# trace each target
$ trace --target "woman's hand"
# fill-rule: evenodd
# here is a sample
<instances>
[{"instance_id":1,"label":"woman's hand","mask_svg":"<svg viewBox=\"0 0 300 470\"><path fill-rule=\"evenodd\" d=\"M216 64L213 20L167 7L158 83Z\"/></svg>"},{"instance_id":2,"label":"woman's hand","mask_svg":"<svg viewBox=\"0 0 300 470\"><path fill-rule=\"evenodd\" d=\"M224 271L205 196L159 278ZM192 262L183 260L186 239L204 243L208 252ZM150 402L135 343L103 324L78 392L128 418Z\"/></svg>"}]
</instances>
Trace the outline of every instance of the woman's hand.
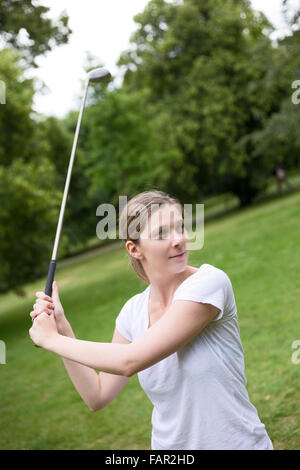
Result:
<instances>
[{"instance_id":1,"label":"woman's hand","mask_svg":"<svg viewBox=\"0 0 300 470\"><path fill-rule=\"evenodd\" d=\"M30 312L30 315L33 320L44 312L49 315L53 314L56 324L57 329L60 334L64 334L65 329L68 324L59 296L58 289L56 281L54 281L52 287L52 298L48 296L43 292L36 292L36 302L33 306L34 310Z\"/></svg>"},{"instance_id":2,"label":"woman's hand","mask_svg":"<svg viewBox=\"0 0 300 470\"><path fill-rule=\"evenodd\" d=\"M42 312L34 321L29 331L29 334L32 340L36 345L46 349L53 343L53 341L58 334L58 331L56 325L55 319L53 313L49 315L45 312Z\"/></svg>"}]
</instances>

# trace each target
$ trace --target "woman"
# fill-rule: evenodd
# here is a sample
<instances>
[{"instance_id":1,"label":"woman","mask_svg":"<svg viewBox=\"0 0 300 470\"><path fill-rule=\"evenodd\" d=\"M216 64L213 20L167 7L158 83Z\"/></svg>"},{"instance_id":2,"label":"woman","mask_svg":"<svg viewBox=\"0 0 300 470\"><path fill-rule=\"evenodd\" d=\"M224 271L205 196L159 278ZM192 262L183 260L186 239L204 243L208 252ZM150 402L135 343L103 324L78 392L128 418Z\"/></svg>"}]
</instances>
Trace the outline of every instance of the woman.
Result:
<instances>
[{"instance_id":1,"label":"woman","mask_svg":"<svg viewBox=\"0 0 300 470\"><path fill-rule=\"evenodd\" d=\"M209 264L203 264L198 268L187 265L189 239L184 228L183 211L179 201L159 191L146 191L132 198L122 212L120 219L120 233L126 241L125 245L132 265L138 276L149 285L145 290L129 299L122 308L116 320L116 326L111 344L77 340L65 316L59 299L57 285L53 282L53 300L42 292L37 293L37 301L30 315L34 320L30 335L35 344L61 355L69 375L78 392L91 410L103 409L116 397L131 376L137 373L141 385L153 404L151 449L155 450L192 449L273 449L269 436L247 394L243 352L239 332L235 301L231 283L225 272ZM93 368L101 371L99 376Z\"/></svg>"}]
</instances>

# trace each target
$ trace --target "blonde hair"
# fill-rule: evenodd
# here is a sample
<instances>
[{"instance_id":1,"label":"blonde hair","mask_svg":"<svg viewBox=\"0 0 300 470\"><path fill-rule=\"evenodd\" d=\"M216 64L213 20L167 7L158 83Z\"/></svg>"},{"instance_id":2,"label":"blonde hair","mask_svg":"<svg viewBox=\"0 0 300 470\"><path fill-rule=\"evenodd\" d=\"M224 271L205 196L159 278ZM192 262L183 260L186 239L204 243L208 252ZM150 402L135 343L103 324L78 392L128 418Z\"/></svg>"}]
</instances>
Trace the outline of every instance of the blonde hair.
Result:
<instances>
[{"instance_id":1,"label":"blonde hair","mask_svg":"<svg viewBox=\"0 0 300 470\"><path fill-rule=\"evenodd\" d=\"M165 204L170 204L179 205L182 211L182 205L178 200L159 190L151 190L142 192L131 198L123 209L119 219L119 233L125 241L125 245L128 240L134 241L133 242L138 245L139 243L139 234L142 233L150 216L153 214L153 209L152 205L156 204L156 209ZM150 282L140 260L133 257L128 253L131 265L135 272L145 283L150 284ZM131 225L139 217L139 222L135 229L135 236L133 239L130 230Z\"/></svg>"}]
</instances>

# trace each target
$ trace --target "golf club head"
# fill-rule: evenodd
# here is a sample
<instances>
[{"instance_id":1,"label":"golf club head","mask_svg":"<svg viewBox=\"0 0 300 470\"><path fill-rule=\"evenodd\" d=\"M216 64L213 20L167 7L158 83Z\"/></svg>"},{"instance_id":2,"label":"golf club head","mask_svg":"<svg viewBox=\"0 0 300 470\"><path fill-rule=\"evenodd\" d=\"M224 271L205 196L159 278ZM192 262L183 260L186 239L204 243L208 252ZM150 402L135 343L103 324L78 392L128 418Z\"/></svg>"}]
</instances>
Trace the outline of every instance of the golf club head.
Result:
<instances>
[{"instance_id":1,"label":"golf club head","mask_svg":"<svg viewBox=\"0 0 300 470\"><path fill-rule=\"evenodd\" d=\"M111 76L110 72L107 69L103 68L98 68L91 70L88 74L88 80L91 82L96 82L105 81L112 77Z\"/></svg>"}]
</instances>

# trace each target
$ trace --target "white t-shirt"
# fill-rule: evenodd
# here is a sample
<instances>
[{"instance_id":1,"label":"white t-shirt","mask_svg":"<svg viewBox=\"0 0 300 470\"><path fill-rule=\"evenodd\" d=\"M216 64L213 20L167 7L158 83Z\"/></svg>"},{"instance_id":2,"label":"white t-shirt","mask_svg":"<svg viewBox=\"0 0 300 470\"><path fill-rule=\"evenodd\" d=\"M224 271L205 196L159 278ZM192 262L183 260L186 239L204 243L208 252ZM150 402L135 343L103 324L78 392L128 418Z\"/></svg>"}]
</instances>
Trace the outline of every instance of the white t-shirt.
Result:
<instances>
[{"instance_id":1,"label":"white t-shirt","mask_svg":"<svg viewBox=\"0 0 300 470\"><path fill-rule=\"evenodd\" d=\"M244 367L244 355L240 337L235 299L230 279L225 272L209 264L203 264L197 271L182 282L175 292L172 302L178 299L212 304L221 310L215 320L207 325L198 336L176 352L150 367L138 373L139 382L153 404L151 449L156 450L217 450L221 449L238 450L272 450L273 446L264 425L259 419L256 408L251 404L246 388L246 381ZM116 327L123 336L132 342L145 333L148 326L148 303L151 284L145 290L129 299L122 308L116 320Z\"/></svg>"}]
</instances>

